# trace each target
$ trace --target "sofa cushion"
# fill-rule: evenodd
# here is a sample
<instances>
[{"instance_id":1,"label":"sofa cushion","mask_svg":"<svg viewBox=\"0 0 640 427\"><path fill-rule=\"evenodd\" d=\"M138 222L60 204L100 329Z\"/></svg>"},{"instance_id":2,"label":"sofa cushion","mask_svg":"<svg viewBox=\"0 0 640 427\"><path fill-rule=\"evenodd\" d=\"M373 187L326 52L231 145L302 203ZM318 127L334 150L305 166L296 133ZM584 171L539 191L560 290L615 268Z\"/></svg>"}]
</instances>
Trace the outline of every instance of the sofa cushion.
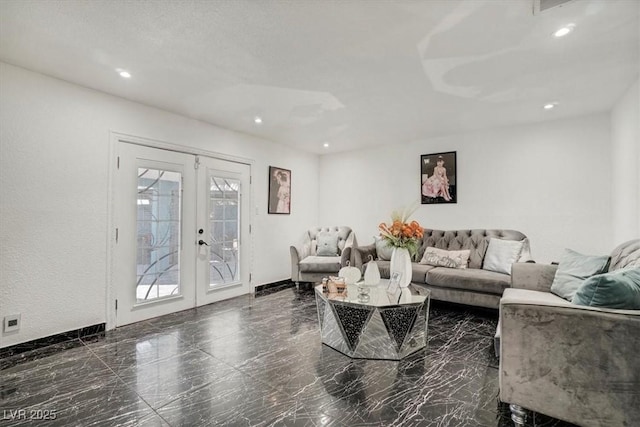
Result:
<instances>
[{"instance_id":1,"label":"sofa cushion","mask_svg":"<svg viewBox=\"0 0 640 427\"><path fill-rule=\"evenodd\" d=\"M317 244L317 256L327 256L332 257L338 255L338 236L337 232L319 232L316 238Z\"/></svg>"},{"instance_id":2,"label":"sofa cushion","mask_svg":"<svg viewBox=\"0 0 640 427\"><path fill-rule=\"evenodd\" d=\"M428 271L426 277L426 283L435 286L489 293L500 295L503 293L504 289L510 286L510 276L508 275L491 271L478 269L452 269L441 267L437 267Z\"/></svg>"},{"instance_id":3,"label":"sofa cushion","mask_svg":"<svg viewBox=\"0 0 640 427\"><path fill-rule=\"evenodd\" d=\"M571 301L577 289L581 286L583 281L591 276L605 272L607 268L609 260L609 256L590 256L581 254L570 249L566 249L561 259L552 284L550 290L554 294L567 300Z\"/></svg>"},{"instance_id":4,"label":"sofa cushion","mask_svg":"<svg viewBox=\"0 0 640 427\"><path fill-rule=\"evenodd\" d=\"M504 292L500 302L502 304L526 304L550 306L560 306L571 307L571 303L562 298L548 292L542 292L528 289L508 288Z\"/></svg>"},{"instance_id":5,"label":"sofa cushion","mask_svg":"<svg viewBox=\"0 0 640 427\"><path fill-rule=\"evenodd\" d=\"M379 236L374 237L377 257L381 260L388 261L390 260L393 252L394 247L388 244L388 241L384 239Z\"/></svg>"},{"instance_id":6,"label":"sofa cushion","mask_svg":"<svg viewBox=\"0 0 640 427\"><path fill-rule=\"evenodd\" d=\"M593 276L584 281L577 291L572 299L573 304L597 307L602 307L618 309L640 310L640 268L629 268Z\"/></svg>"},{"instance_id":7,"label":"sofa cushion","mask_svg":"<svg viewBox=\"0 0 640 427\"><path fill-rule=\"evenodd\" d=\"M506 240L491 238L487 249L482 269L511 275L511 267L513 263L517 262L520 257L525 241L520 241Z\"/></svg>"},{"instance_id":8,"label":"sofa cushion","mask_svg":"<svg viewBox=\"0 0 640 427\"><path fill-rule=\"evenodd\" d=\"M378 267L381 277L386 279L390 278L390 261L376 260L372 262L376 262L378 266Z\"/></svg>"},{"instance_id":9,"label":"sofa cushion","mask_svg":"<svg viewBox=\"0 0 640 427\"><path fill-rule=\"evenodd\" d=\"M421 283L426 283L426 276L427 272L437 267L432 266L428 265L423 265L413 262L412 263L412 282ZM390 278L390 261L379 261L375 261L377 264L382 278Z\"/></svg>"},{"instance_id":10,"label":"sofa cushion","mask_svg":"<svg viewBox=\"0 0 640 427\"><path fill-rule=\"evenodd\" d=\"M300 272L315 272L319 273L328 272L337 273L341 268L341 257L337 256L332 257L326 256L308 256L299 262L299 268Z\"/></svg>"},{"instance_id":11,"label":"sofa cushion","mask_svg":"<svg viewBox=\"0 0 640 427\"><path fill-rule=\"evenodd\" d=\"M451 268L466 269L470 253L470 250L448 251L441 249L431 247L427 247L421 260L420 263L421 264Z\"/></svg>"}]
</instances>

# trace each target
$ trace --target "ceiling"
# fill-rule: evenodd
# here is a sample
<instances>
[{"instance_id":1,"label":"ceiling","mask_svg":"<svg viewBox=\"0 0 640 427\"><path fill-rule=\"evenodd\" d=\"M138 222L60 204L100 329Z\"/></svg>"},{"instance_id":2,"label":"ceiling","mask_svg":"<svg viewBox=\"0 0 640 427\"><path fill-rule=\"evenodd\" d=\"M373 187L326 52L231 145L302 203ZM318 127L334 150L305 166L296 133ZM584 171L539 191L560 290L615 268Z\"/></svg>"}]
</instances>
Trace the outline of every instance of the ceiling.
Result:
<instances>
[{"instance_id":1,"label":"ceiling","mask_svg":"<svg viewBox=\"0 0 640 427\"><path fill-rule=\"evenodd\" d=\"M507 125L530 123L609 110L638 77L640 68L640 0L574 0L536 15L532 14L533 0L235 0L188 1L164 0L73 1L4 0L0 1L0 57L2 61L85 86L314 153L332 153ZM574 31L561 39L553 37L553 32L570 22L576 25ZM126 69L133 75L129 80L119 76L115 69ZM543 104L557 102L557 108L544 111ZM260 125L253 122L257 115L264 120Z\"/></svg>"}]
</instances>

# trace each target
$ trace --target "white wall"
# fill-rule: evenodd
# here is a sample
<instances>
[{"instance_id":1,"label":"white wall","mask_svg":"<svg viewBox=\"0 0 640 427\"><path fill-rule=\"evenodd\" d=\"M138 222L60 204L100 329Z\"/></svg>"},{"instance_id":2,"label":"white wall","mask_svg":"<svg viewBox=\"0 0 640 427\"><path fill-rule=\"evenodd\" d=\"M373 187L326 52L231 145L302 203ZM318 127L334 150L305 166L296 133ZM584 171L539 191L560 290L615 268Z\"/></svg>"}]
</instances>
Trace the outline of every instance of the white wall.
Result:
<instances>
[{"instance_id":1,"label":"white wall","mask_svg":"<svg viewBox=\"0 0 640 427\"><path fill-rule=\"evenodd\" d=\"M380 221L388 221L391 210L418 199L420 190L420 155L445 151L458 151L458 203L453 205L421 205L414 216L424 227L440 229L486 228L513 228L530 236L534 258L543 263L558 259L564 247L595 254L608 253L616 242L639 230L639 175L638 86L637 82L612 112L573 119L427 139L406 144L318 157L266 141L67 83L0 62L0 296L0 320L7 314L22 313L22 330L17 334L0 334L2 347L106 321L106 303L109 136L112 131L253 159L254 203L260 214L253 212L254 246L253 269L254 286L290 277L288 245L299 238L301 231L315 224L345 224L354 227L361 245L370 243ZM292 210L291 216L266 214L269 164L293 169ZM627 194L636 192L635 206Z\"/></svg>"},{"instance_id":2,"label":"white wall","mask_svg":"<svg viewBox=\"0 0 640 427\"><path fill-rule=\"evenodd\" d=\"M7 314L22 313L22 327L18 334L0 334L0 347L7 346L102 322L106 320L106 259L108 231L108 175L110 130L254 160L252 173L254 194L253 224L253 284L257 285L290 278L289 244L299 238L302 231L317 222L319 161L317 156L300 152L268 141L229 131L204 123L74 85L0 62L0 243L0 320ZM268 165L292 169L292 215L267 215Z\"/></svg>"},{"instance_id":3,"label":"white wall","mask_svg":"<svg viewBox=\"0 0 640 427\"><path fill-rule=\"evenodd\" d=\"M612 204L613 224L613 238L615 245L640 236L640 86L637 80L616 105L612 111L611 116L612 144L612 185L611 189L613 196Z\"/></svg>"},{"instance_id":4,"label":"white wall","mask_svg":"<svg viewBox=\"0 0 640 427\"><path fill-rule=\"evenodd\" d=\"M557 261L565 246L587 254L606 254L612 249L611 226L611 184L610 127L609 114L599 114L580 118L428 139L411 143L325 156L320 160L320 223L353 225L360 244L370 244L380 222L388 221L392 210L418 199L420 192L420 155L457 150L458 204L421 205L413 216L426 228L441 229L505 228L518 230L530 237L533 256L539 262Z\"/></svg>"}]
</instances>

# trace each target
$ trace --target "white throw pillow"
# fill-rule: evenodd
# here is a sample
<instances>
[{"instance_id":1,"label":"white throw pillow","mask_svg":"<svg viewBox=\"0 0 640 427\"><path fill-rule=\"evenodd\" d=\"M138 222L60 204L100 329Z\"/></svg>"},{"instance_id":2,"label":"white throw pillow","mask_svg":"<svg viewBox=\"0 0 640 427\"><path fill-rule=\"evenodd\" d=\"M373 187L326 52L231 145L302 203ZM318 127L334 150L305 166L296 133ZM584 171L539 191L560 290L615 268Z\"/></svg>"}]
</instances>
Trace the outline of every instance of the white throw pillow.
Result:
<instances>
[{"instance_id":1,"label":"white throw pillow","mask_svg":"<svg viewBox=\"0 0 640 427\"><path fill-rule=\"evenodd\" d=\"M501 239L491 238L486 253L483 264L483 269L511 275L512 264L518 261L524 245L524 241L503 240Z\"/></svg>"},{"instance_id":2,"label":"white throw pillow","mask_svg":"<svg viewBox=\"0 0 640 427\"><path fill-rule=\"evenodd\" d=\"M468 260L470 255L470 250L465 250L449 251L432 247L427 247L421 260L419 263L424 264L451 268L466 269L468 264Z\"/></svg>"}]
</instances>

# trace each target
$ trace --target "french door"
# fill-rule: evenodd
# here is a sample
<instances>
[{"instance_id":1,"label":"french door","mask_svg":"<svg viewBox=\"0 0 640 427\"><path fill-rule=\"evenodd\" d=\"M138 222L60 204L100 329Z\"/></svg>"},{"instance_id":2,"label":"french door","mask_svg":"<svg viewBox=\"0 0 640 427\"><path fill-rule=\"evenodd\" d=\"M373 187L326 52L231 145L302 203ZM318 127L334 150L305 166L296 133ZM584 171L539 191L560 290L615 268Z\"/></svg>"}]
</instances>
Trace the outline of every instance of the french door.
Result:
<instances>
[{"instance_id":1,"label":"french door","mask_svg":"<svg viewBox=\"0 0 640 427\"><path fill-rule=\"evenodd\" d=\"M116 310L116 327L251 292L249 271L250 165L118 141L117 145L118 165L114 181L114 217L116 224L116 242L114 247L112 276L115 284Z\"/></svg>"},{"instance_id":2,"label":"french door","mask_svg":"<svg viewBox=\"0 0 640 427\"><path fill-rule=\"evenodd\" d=\"M250 292L249 256L250 252L249 235L250 225L250 166L243 164L200 156L196 158L198 190L197 205L197 260L196 264L197 298L198 305L207 304Z\"/></svg>"}]
</instances>

